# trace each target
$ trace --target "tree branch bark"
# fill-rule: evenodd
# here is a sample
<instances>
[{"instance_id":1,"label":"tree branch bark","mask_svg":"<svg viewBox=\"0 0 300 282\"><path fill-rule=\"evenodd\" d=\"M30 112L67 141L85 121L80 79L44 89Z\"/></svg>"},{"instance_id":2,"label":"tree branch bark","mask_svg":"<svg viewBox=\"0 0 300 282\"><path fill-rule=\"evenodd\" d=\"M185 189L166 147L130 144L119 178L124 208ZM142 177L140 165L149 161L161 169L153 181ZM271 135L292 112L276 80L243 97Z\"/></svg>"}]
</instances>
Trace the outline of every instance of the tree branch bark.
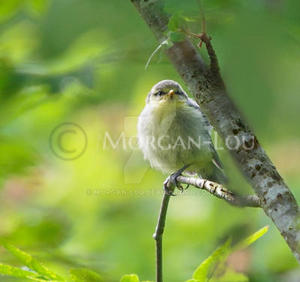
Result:
<instances>
[{"instance_id":1,"label":"tree branch bark","mask_svg":"<svg viewBox=\"0 0 300 282\"><path fill-rule=\"evenodd\" d=\"M197 177L193 177L183 176L182 175L177 177L177 181L183 184L193 185L193 186L197 188L202 189L217 197L226 201L230 204L234 206L241 207L261 207L260 199L255 195L241 196L235 194L227 189L222 185L208 180Z\"/></svg>"},{"instance_id":2,"label":"tree branch bark","mask_svg":"<svg viewBox=\"0 0 300 282\"><path fill-rule=\"evenodd\" d=\"M192 43L187 38L180 42L174 42L172 46L166 49L166 53L170 60L173 64L194 96L201 109L206 115L213 126L224 141L230 141L239 144L232 150L230 150L231 155L253 188L260 200L261 205L267 216L271 218L299 262L300 262L300 223L299 208L293 195L279 174L248 125L245 122L241 114L228 95L224 84L216 64L217 60L215 53L210 41L205 42L211 61L210 67L205 63ZM166 34L169 17L163 10L163 0L131 0L143 18L155 35L159 42L166 40Z\"/></svg>"}]
</instances>

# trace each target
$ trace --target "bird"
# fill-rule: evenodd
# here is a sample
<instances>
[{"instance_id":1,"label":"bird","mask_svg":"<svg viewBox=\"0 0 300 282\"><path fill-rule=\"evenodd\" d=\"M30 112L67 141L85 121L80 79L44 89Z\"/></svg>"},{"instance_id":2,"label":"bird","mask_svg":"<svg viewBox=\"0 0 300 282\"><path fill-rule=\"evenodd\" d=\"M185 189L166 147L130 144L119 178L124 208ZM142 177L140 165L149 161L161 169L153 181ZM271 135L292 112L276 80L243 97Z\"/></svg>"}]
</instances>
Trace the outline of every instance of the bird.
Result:
<instances>
[{"instance_id":1,"label":"bird","mask_svg":"<svg viewBox=\"0 0 300 282\"><path fill-rule=\"evenodd\" d=\"M222 164L213 144L211 136L212 127L196 102L188 96L179 83L173 80L162 80L153 86L147 96L145 106L138 118L137 129L137 133L138 145L143 153L145 159L149 161L151 166L156 169L169 174L169 178L164 182L164 189L167 194L174 195L169 188L168 181L183 191L183 187L176 180L179 175L184 174L198 177L222 184L227 183L227 178L224 172Z\"/></svg>"}]
</instances>

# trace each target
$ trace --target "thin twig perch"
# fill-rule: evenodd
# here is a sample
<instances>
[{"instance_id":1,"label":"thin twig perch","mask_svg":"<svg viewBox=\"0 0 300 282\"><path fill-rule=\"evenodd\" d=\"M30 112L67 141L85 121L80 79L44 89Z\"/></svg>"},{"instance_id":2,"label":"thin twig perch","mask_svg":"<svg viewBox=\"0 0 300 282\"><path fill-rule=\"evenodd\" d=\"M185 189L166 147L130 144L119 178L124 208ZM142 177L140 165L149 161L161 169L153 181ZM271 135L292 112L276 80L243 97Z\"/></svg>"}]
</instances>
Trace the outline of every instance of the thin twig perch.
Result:
<instances>
[{"instance_id":1,"label":"thin twig perch","mask_svg":"<svg viewBox=\"0 0 300 282\"><path fill-rule=\"evenodd\" d=\"M158 282L162 282L163 280L163 266L162 247L163 235L165 224L168 206L171 195L164 192L159 215L157 224L155 232L153 235L154 240L155 238L156 244L156 281Z\"/></svg>"},{"instance_id":2,"label":"thin twig perch","mask_svg":"<svg viewBox=\"0 0 300 282\"><path fill-rule=\"evenodd\" d=\"M261 207L259 198L255 195L241 196L235 194L227 189L222 185L205 179L202 179L198 177L178 176L177 181L183 184L193 185L195 187L204 190L221 199L223 199L233 206L244 207Z\"/></svg>"}]
</instances>

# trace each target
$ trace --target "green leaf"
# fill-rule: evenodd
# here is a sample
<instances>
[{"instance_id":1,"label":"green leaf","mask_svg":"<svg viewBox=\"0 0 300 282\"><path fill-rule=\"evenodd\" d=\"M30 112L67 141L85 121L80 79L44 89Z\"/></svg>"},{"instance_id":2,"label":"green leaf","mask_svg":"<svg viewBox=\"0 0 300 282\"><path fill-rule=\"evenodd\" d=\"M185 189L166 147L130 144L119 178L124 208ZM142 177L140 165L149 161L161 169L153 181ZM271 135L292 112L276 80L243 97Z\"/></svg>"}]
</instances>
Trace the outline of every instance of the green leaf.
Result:
<instances>
[{"instance_id":1,"label":"green leaf","mask_svg":"<svg viewBox=\"0 0 300 282\"><path fill-rule=\"evenodd\" d=\"M0 274L9 276L26 278L34 280L39 280L43 281L45 279L40 279L40 278L37 274L30 271L23 270L19 268L13 266L2 264L0 262Z\"/></svg>"},{"instance_id":2,"label":"green leaf","mask_svg":"<svg viewBox=\"0 0 300 282\"><path fill-rule=\"evenodd\" d=\"M139 277L135 274L126 274L128 275L124 275L121 279L120 282L140 282Z\"/></svg>"},{"instance_id":3,"label":"green leaf","mask_svg":"<svg viewBox=\"0 0 300 282\"><path fill-rule=\"evenodd\" d=\"M210 282L226 282L230 281L231 282L248 282L249 280L249 278L243 274L241 273L236 272L233 270L229 268L227 268L225 273L219 277L215 277L210 280Z\"/></svg>"},{"instance_id":4,"label":"green leaf","mask_svg":"<svg viewBox=\"0 0 300 282\"><path fill-rule=\"evenodd\" d=\"M79 268L77 269L71 269L70 272L72 281L81 282L81 281L92 282L102 282L104 281L101 276L97 273L91 270L83 268Z\"/></svg>"},{"instance_id":5,"label":"green leaf","mask_svg":"<svg viewBox=\"0 0 300 282\"><path fill-rule=\"evenodd\" d=\"M225 282L229 281L234 282L245 282L249 280L244 274L235 272L235 271L226 267L225 262L228 256L232 253L238 250L246 248L262 236L269 230L267 225L256 232L240 242L233 247L230 246L231 240L228 240L221 246L216 250L206 259L202 262L193 274L193 278L185 282L203 282L207 281L216 282Z\"/></svg>"},{"instance_id":6,"label":"green leaf","mask_svg":"<svg viewBox=\"0 0 300 282\"><path fill-rule=\"evenodd\" d=\"M211 277L217 266L222 260L225 260L228 255L230 251L230 249L231 239L228 239L225 243L216 250L208 258L204 260L196 270L193 275L193 278L200 281L207 281L207 277Z\"/></svg>"},{"instance_id":7,"label":"green leaf","mask_svg":"<svg viewBox=\"0 0 300 282\"><path fill-rule=\"evenodd\" d=\"M270 226L265 226L256 232L240 242L234 246L233 251L245 248L252 244L253 243L258 239L261 237L268 231L269 227Z\"/></svg>"},{"instance_id":8,"label":"green leaf","mask_svg":"<svg viewBox=\"0 0 300 282\"><path fill-rule=\"evenodd\" d=\"M183 33L179 32L170 32L169 35L170 40L173 42L179 42L184 40L185 39L185 35Z\"/></svg>"},{"instance_id":9,"label":"green leaf","mask_svg":"<svg viewBox=\"0 0 300 282\"><path fill-rule=\"evenodd\" d=\"M3 246L5 248L12 254L16 257L29 268L44 276L53 280L63 281L64 279L62 278L58 275L51 271L34 258L29 254L4 241L5 240L1 240L0 242Z\"/></svg>"},{"instance_id":10,"label":"green leaf","mask_svg":"<svg viewBox=\"0 0 300 282\"><path fill-rule=\"evenodd\" d=\"M170 19L169 20L168 25L168 29L171 31L175 31L175 32L179 30L184 27L185 27L186 23L185 22L185 18L179 13L172 15Z\"/></svg>"}]
</instances>

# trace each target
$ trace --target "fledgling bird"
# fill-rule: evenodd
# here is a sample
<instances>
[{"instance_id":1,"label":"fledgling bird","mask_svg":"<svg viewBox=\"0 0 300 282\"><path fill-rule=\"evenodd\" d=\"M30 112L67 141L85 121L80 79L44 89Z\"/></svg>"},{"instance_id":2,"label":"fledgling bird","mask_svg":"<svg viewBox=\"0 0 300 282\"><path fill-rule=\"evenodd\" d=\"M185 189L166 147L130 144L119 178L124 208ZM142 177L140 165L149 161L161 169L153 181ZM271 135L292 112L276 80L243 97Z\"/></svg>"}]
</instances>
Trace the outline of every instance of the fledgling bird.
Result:
<instances>
[{"instance_id":1,"label":"fledgling bird","mask_svg":"<svg viewBox=\"0 0 300 282\"><path fill-rule=\"evenodd\" d=\"M146 104L138 119L138 140L139 146L143 153L145 159L149 160L151 166L166 173L171 173L170 179L178 188L182 187L177 183L176 179L183 171L187 174L196 176L220 183L226 182L226 177L223 172L221 162L216 152L210 136L211 127L208 121L201 111L197 103L189 97L178 83L172 80L163 80L153 86L146 99ZM165 192L170 193L165 183Z\"/></svg>"}]
</instances>

